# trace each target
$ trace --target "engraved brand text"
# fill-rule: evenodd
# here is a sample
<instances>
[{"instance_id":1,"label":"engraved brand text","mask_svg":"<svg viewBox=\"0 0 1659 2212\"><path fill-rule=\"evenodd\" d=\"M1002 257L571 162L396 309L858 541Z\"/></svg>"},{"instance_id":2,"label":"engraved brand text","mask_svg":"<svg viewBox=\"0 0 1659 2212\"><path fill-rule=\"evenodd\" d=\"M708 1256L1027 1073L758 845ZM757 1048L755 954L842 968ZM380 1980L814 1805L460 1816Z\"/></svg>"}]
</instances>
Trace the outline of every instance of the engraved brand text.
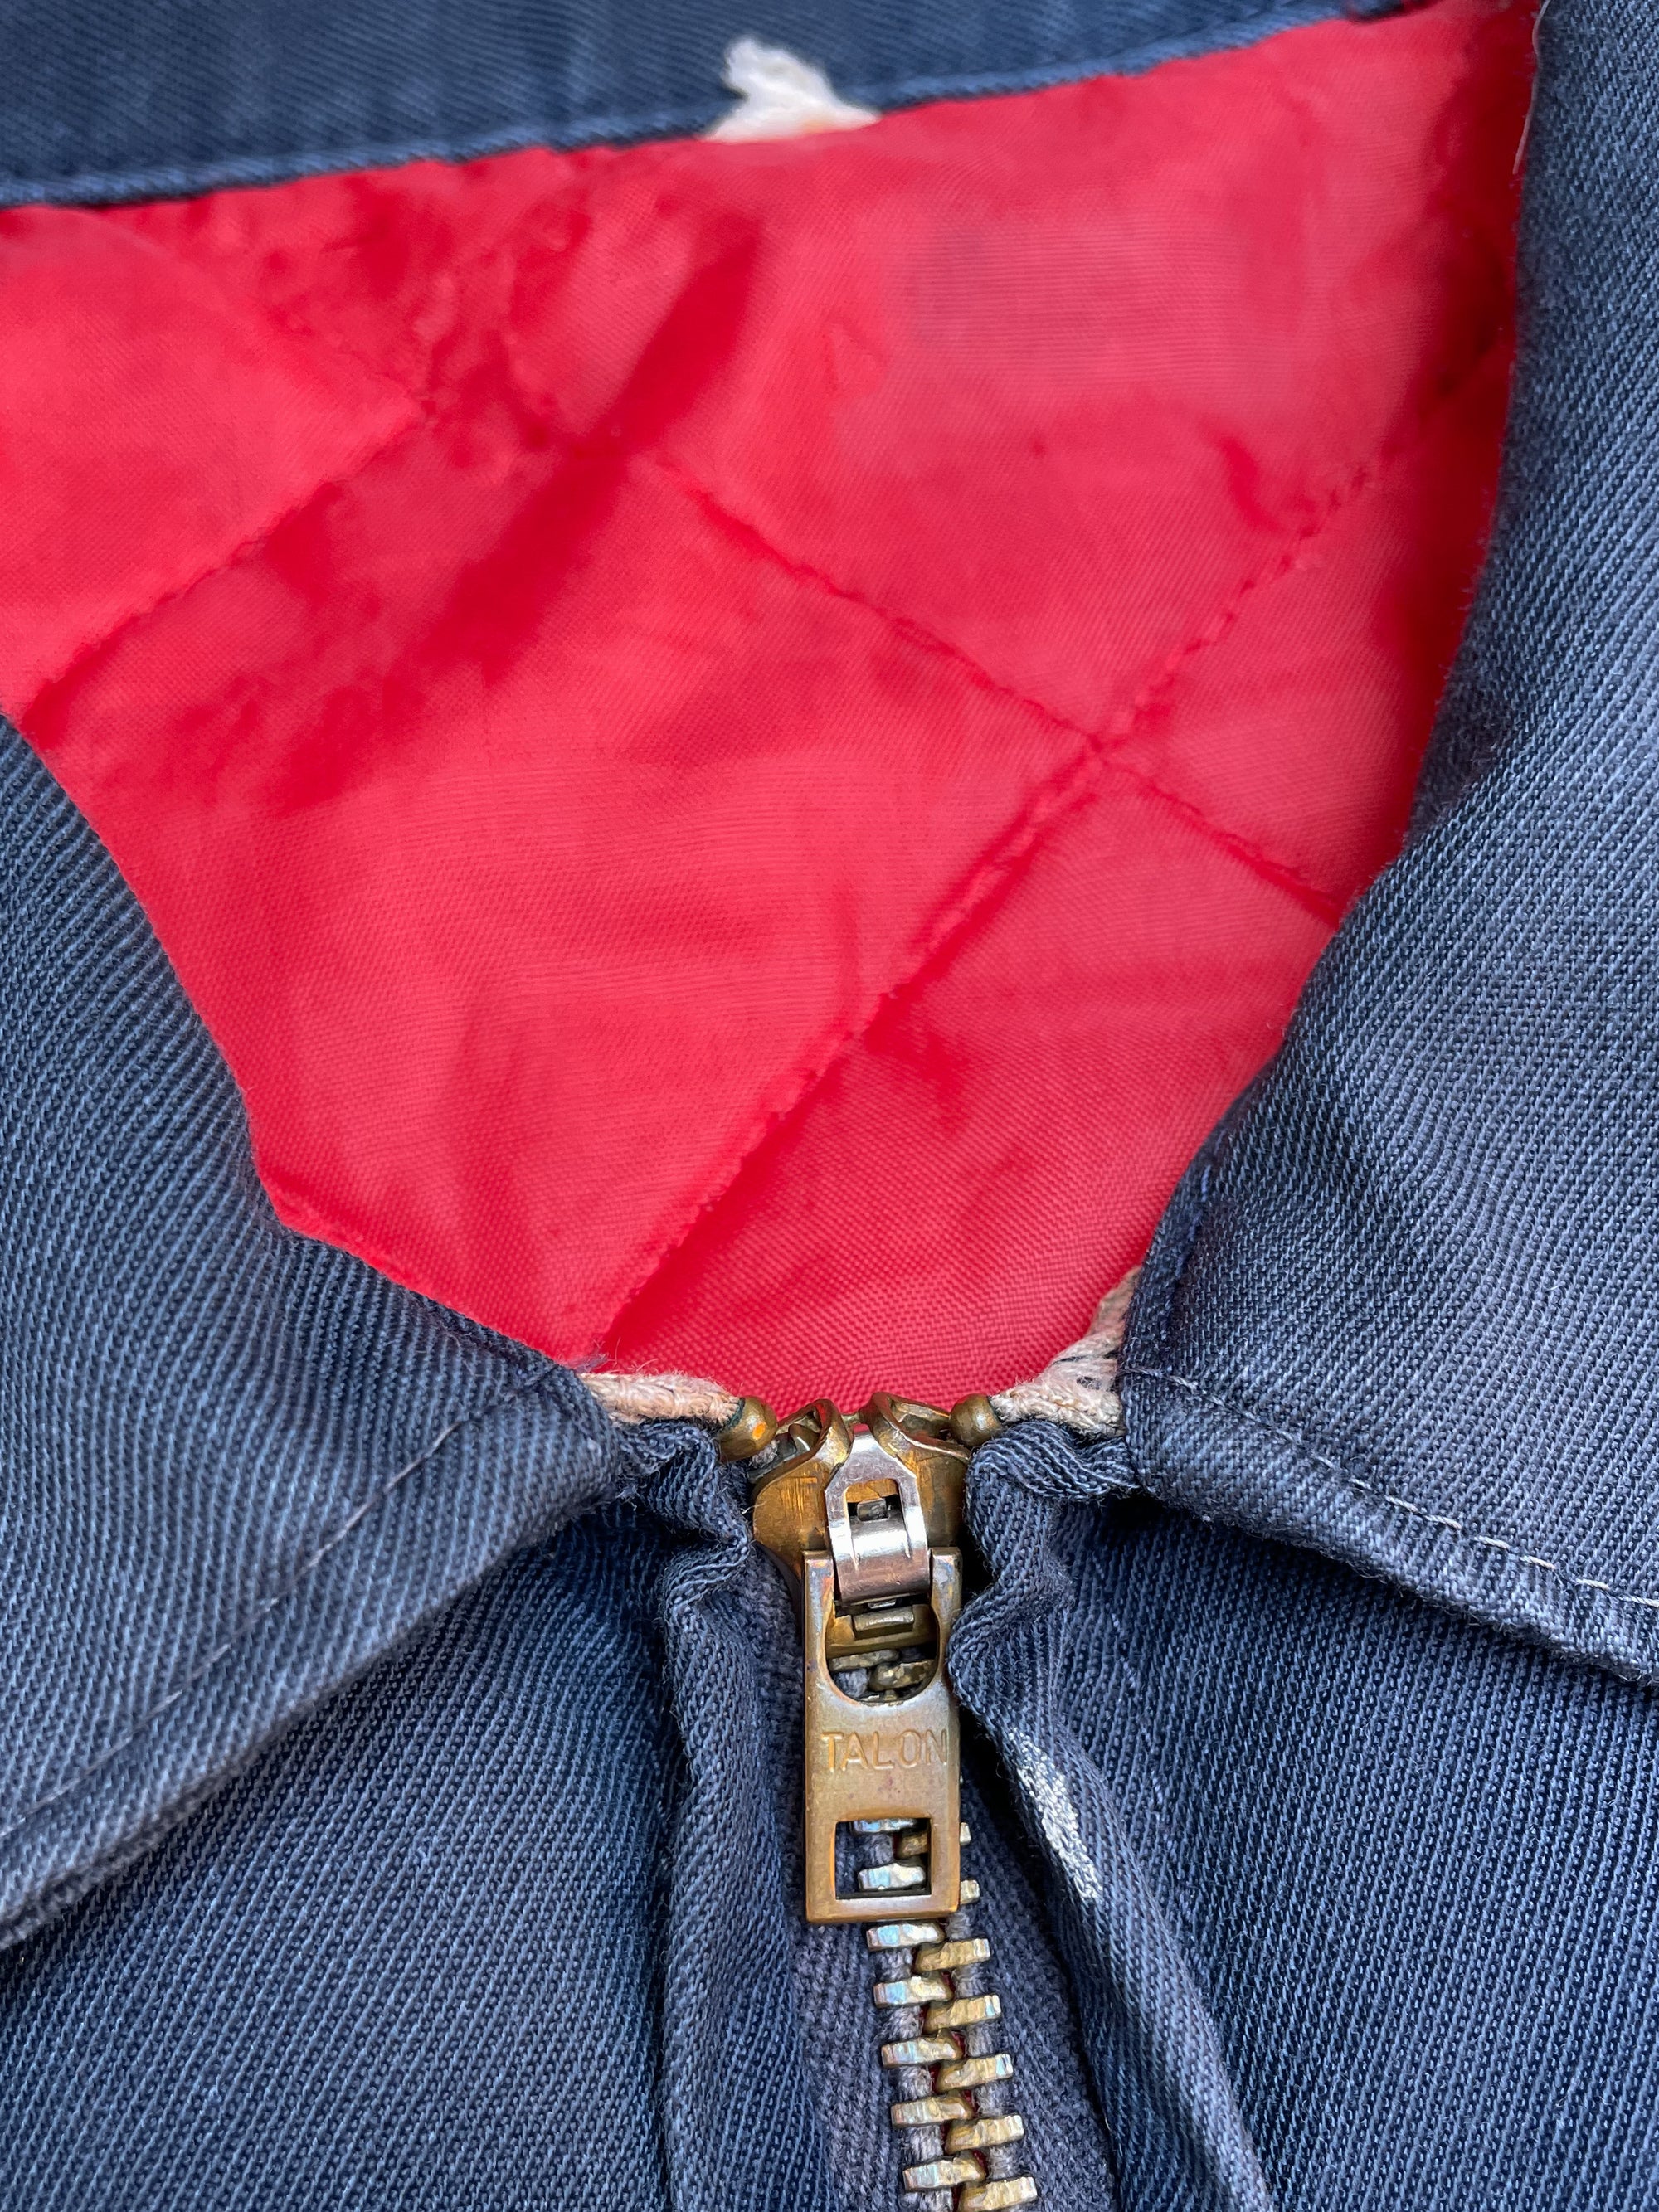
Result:
<instances>
[{"instance_id":1,"label":"engraved brand text","mask_svg":"<svg viewBox=\"0 0 1659 2212\"><path fill-rule=\"evenodd\" d=\"M945 1729L909 1728L897 1733L824 1731L819 1736L821 1765L829 1771L838 1772L856 1769L901 1771L948 1764L947 1733Z\"/></svg>"}]
</instances>

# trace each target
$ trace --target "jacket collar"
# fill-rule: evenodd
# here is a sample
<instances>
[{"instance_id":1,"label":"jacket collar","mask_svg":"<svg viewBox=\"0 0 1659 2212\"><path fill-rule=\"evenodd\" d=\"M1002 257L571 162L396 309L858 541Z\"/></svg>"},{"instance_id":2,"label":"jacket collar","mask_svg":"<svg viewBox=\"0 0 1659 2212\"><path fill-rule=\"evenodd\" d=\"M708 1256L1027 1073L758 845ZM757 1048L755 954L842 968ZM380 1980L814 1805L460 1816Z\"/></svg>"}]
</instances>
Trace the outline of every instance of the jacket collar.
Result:
<instances>
[{"instance_id":1,"label":"jacket collar","mask_svg":"<svg viewBox=\"0 0 1659 2212\"><path fill-rule=\"evenodd\" d=\"M1277 1060L1194 1164L1160 1229L1127 1347L1123 1392L1135 1471L1170 1503L1322 1549L1442 1603L1650 1682L1659 1678L1659 1054L1654 951L1659 862L1659 551L1653 518L1659 450L1659 198L1650 23L1614 0L1576 0L1544 15L1522 241L1522 339L1495 540L1425 775L1413 840L1328 948Z\"/></svg>"}]
</instances>

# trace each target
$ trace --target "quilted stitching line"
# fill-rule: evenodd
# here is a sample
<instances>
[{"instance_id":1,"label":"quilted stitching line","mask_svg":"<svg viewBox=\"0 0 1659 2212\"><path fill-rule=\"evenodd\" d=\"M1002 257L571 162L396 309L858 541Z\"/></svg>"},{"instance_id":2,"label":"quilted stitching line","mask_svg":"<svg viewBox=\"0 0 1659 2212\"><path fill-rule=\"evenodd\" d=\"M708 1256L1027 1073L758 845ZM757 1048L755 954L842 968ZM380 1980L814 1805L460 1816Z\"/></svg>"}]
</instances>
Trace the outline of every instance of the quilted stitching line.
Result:
<instances>
[{"instance_id":1,"label":"quilted stitching line","mask_svg":"<svg viewBox=\"0 0 1659 2212\"><path fill-rule=\"evenodd\" d=\"M46 678L14 719L24 729L56 696L70 690L86 671L126 636L216 577L227 574L253 556L281 530L319 502L347 487L422 427L426 418L417 407L412 417L359 459L351 467L313 485L301 496L234 545L216 562L123 617L96 637L79 647L60 672Z\"/></svg>"},{"instance_id":2,"label":"quilted stitching line","mask_svg":"<svg viewBox=\"0 0 1659 2212\"><path fill-rule=\"evenodd\" d=\"M353 363L410 407L410 416L402 425L349 468L316 484L207 568L130 613L78 648L61 672L47 678L15 718L20 728L52 693L72 684L86 668L127 634L207 583L258 554L273 536L321 500L347 487L405 440L453 418L453 412L428 388L419 389L393 376L331 332L263 306L256 311L283 334ZM567 461L597 453L614 455L614 445L605 424L617 413L618 401L601 424L585 434L575 433L556 417L548 417L545 427ZM507 250L499 239L465 257L464 265L478 268ZM173 251L126 227L155 255L193 267Z\"/></svg>"},{"instance_id":3,"label":"quilted stitching line","mask_svg":"<svg viewBox=\"0 0 1659 2212\"><path fill-rule=\"evenodd\" d=\"M306 347L322 349L349 363L381 387L386 394L420 404L422 394L343 337L248 294L228 289L222 278L222 262L201 260L181 252L173 241L157 237L143 219L143 209L117 208L103 210L103 216L121 236L147 255L187 272L189 276L210 285L234 318L257 318Z\"/></svg>"},{"instance_id":4,"label":"quilted stitching line","mask_svg":"<svg viewBox=\"0 0 1659 2212\"><path fill-rule=\"evenodd\" d=\"M1037 787L1025 810L989 854L982 855L931 919L916 957L870 1004L861 1018L849 1029L837 1032L804 1074L794 1074L786 1096L775 1104L763 1104L744 1138L702 1198L657 1250L648 1252L642 1271L621 1297L599 1336L607 1339L645 1290L693 1235L698 1224L725 1200L744 1168L772 1136L804 1107L836 1065L871 1030L887 1007L929 974L965 929L998 899L1015 888L1035 859L1045 830L1088 796L1094 762L1086 757L1073 759Z\"/></svg>"},{"instance_id":5,"label":"quilted stitching line","mask_svg":"<svg viewBox=\"0 0 1659 2212\"><path fill-rule=\"evenodd\" d=\"M872 1001L866 1013L799 1078L790 1096L760 1111L748 1135L674 1232L645 1255L641 1269L614 1308L599 1336L608 1340L652 1284L730 1192L745 1166L818 1090L834 1066L866 1036L884 1012L925 978L986 900L1012 887L1048 826L1093 796L1097 775L1104 769L1127 777L1202 830L1218 848L1329 922L1339 918L1328 896L1183 801L1109 754L1109 741L1127 738L1192 659L1230 633L1255 592L1296 571L1321 533L1421 439L1436 415L1465 389L1504 340L1501 331L1488 337L1456 374L1443 378L1415 416L1337 486L1276 560L1247 578L1218 614L1169 656L1104 732L1092 731L1006 684L951 641L782 550L748 520L728 509L693 472L665 455L647 456L652 465L752 552L804 584L866 611L904 641L951 660L976 687L1024 708L1048 726L1084 739L1082 749L1037 790L999 848L1000 862L981 859L935 918L911 964Z\"/></svg>"},{"instance_id":6,"label":"quilted stitching line","mask_svg":"<svg viewBox=\"0 0 1659 2212\"><path fill-rule=\"evenodd\" d=\"M1091 799L1102 769L1126 778L1184 819L1222 851L1328 923L1338 919L1334 901L1297 873L1111 753L1194 657L1230 633L1254 592L1296 569L1324 528L1375 483L1471 380L1503 337L1495 332L1456 374L1444 378L1415 416L1333 490L1321 509L1303 524L1279 556L1248 578L1212 619L1170 654L1104 730L1094 731L999 678L949 640L788 555L723 504L690 471L664 454L641 454L722 527L799 582L860 607L918 649L950 659L975 687L1018 705L1043 722L1083 741L1079 751L1033 793L993 855L982 857L936 914L910 963L797 1082L789 1096L766 1110L707 1195L653 1254L615 1308L604 1333L613 1331L629 1307L727 1192L745 1164L822 1084L833 1066L865 1036L886 1007L924 979L950 941L991 897L1013 887L1048 826ZM192 590L252 555L284 524L360 475L428 421L417 399L414 416L350 470L317 486L201 574L165 593L79 651L62 673L40 686L21 719L33 717L46 700L125 635Z\"/></svg>"},{"instance_id":7,"label":"quilted stitching line","mask_svg":"<svg viewBox=\"0 0 1659 2212\"><path fill-rule=\"evenodd\" d=\"M1190 662L1231 633L1253 596L1299 570L1324 532L1425 438L1433 420L1461 395L1506 342L1505 330L1490 332L1464 362L1436 380L1427 396L1372 454L1331 487L1323 501L1289 535L1279 555L1247 576L1217 612L1173 650L1104 726L1094 729L994 675L956 643L780 548L753 523L732 511L685 465L661 454L649 458L719 524L797 580L871 613L902 640L952 661L978 688L1024 707L1048 726L1069 733L1109 760L1109 748L1132 737L1147 712L1168 694ZM1251 867L1326 920L1340 919L1334 901L1292 868L1127 763L1110 761L1114 771L1136 781L1148 794L1175 808L1231 857Z\"/></svg>"},{"instance_id":8,"label":"quilted stitching line","mask_svg":"<svg viewBox=\"0 0 1659 2212\"><path fill-rule=\"evenodd\" d=\"M675 482L725 531L793 580L872 615L902 641L954 665L975 689L1024 709L1045 726L1082 741L1077 760L1091 756L1185 817L1222 849L1329 922L1339 918L1336 905L1325 892L1249 840L1225 828L1132 764L1111 759L1108 743L1127 741L1147 711L1167 692L1188 660L1227 634L1261 577L1249 578L1221 613L1170 656L1104 730L1093 729L999 677L950 640L785 551L747 520L731 510L702 482L677 462L653 455L651 464Z\"/></svg>"},{"instance_id":9,"label":"quilted stitching line","mask_svg":"<svg viewBox=\"0 0 1659 2212\"><path fill-rule=\"evenodd\" d=\"M1332 930L1342 919L1341 903L1273 858L1263 847L1217 823L1196 805L1138 769L1107 752L1097 756L1102 772L1130 782L1194 830L1206 842L1242 865L1271 887L1280 891Z\"/></svg>"}]
</instances>

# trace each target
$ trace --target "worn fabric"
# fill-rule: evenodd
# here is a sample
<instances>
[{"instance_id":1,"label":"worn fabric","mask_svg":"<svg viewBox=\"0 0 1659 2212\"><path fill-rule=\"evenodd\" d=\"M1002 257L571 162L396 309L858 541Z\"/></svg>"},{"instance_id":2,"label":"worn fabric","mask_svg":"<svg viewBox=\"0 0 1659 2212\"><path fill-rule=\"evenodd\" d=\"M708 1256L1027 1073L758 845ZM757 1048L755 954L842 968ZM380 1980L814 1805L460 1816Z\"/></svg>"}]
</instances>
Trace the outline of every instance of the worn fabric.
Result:
<instances>
[{"instance_id":1,"label":"worn fabric","mask_svg":"<svg viewBox=\"0 0 1659 2212\"><path fill-rule=\"evenodd\" d=\"M1395 851L1489 517L1507 388L1515 174L1531 63L1526 19L1494 0L1450 0L1390 21L1322 23L1150 72L886 116L868 129L775 144L659 143L351 174L98 212L55 206L0 214L0 702L86 814L137 896L245 1096L260 1176L286 1223L555 1358L708 1376L788 1407L889 1382L942 1403L1037 1372L1136 1260L1203 1134L1267 1058L1340 914Z\"/></svg>"},{"instance_id":2,"label":"worn fabric","mask_svg":"<svg viewBox=\"0 0 1659 2212\"><path fill-rule=\"evenodd\" d=\"M1008 91L1249 40L1335 12L1328 0L1289 0L1240 12L1236 0L1070 0L1039 9L963 10L944 0L896 9L881 0L775 0L761 16L731 0L694 7L574 0L544 8L520 0L366 1L349 9L286 0L7 0L0 16L9 66L0 86L0 202L104 201L176 193L418 158L460 158L506 148L690 134L705 129L732 104L720 85L723 55L734 39L758 32L826 67L843 95L877 107Z\"/></svg>"},{"instance_id":3,"label":"worn fabric","mask_svg":"<svg viewBox=\"0 0 1659 2212\"><path fill-rule=\"evenodd\" d=\"M1169 1500L1324 1549L1477 1617L1587 1653L1650 1683L1659 1673L1659 1516L1654 1510L1659 1326L1659 977L1654 959L1659 793L1656 520L1659 182L1651 158L1652 26L1643 10L1578 3L1545 15L1522 253L1525 320L1497 538L1425 779L1416 839L1358 909L1314 976L1277 1063L1195 1166L1163 1224L1131 1326L1121 1383L1133 1456L1146 1481Z\"/></svg>"},{"instance_id":4,"label":"worn fabric","mask_svg":"<svg viewBox=\"0 0 1659 2212\"><path fill-rule=\"evenodd\" d=\"M1659 2010L1653 1990L1659 1916L1654 1834L1659 1715L1650 1692L1469 1622L1334 1563L1136 1500L1083 1511L1031 1498L1057 1470L1006 1462L1000 1474L1025 1494L988 1499L988 1540L1011 1572L957 1659L965 1693L989 1712L1039 1844L1057 1937L1078 1988L1127 2205L1525 2212L1606 2212L1650 2203L1659 2166Z\"/></svg>"},{"instance_id":5,"label":"worn fabric","mask_svg":"<svg viewBox=\"0 0 1659 2212\"><path fill-rule=\"evenodd\" d=\"M955 1640L990 1880L1018 1861L997 1931L1011 2047L1049 2081L1031 2162L1054 2199L1137 2212L1638 2211L1655 2198L1659 2080L1654 1827L1652 1085L1654 262L1653 27L1620 0L1554 0L1540 28L1515 425L1495 551L1428 768L1417 839L1336 939L1279 1061L1224 1127L1165 1220L1129 1321L1122 1437L1085 1444L1029 1422L975 1461L969 1511L986 1580ZM258 1184L234 1086L108 857L33 752L8 735L0 778L0 1662L8 1695L0 1866L0 2179L9 2200L67 2212L353 2205L886 2207L879 2073L830 2067L840 1998L860 1996L856 1955L800 1929L788 1788L769 1749L791 1717L787 1604L747 1540L738 1487L686 1425L616 1431L574 1377L278 1224Z\"/></svg>"},{"instance_id":6,"label":"worn fabric","mask_svg":"<svg viewBox=\"0 0 1659 2212\"><path fill-rule=\"evenodd\" d=\"M222 1793L130 1877L0 1963L5 2051L0 2102L0 2201L19 2207L375 2207L665 2206L659 2007L671 1748L657 1686L663 1659L647 1598L661 1540L609 1511L587 1518L551 1548L523 1553L413 1635L398 1658L306 1719L245 1781Z\"/></svg>"},{"instance_id":7,"label":"worn fabric","mask_svg":"<svg viewBox=\"0 0 1659 2212\"><path fill-rule=\"evenodd\" d=\"M3 760L1 1208L6 1355L0 1377L1 1512L9 1569L1 1625L9 1725L0 1740L0 1924L15 1936L172 1818L297 1707L342 1679L508 1550L624 1486L615 1432L572 1376L388 1285L356 1261L281 1229L251 1170L237 1093L112 866L31 755L8 732Z\"/></svg>"}]
</instances>

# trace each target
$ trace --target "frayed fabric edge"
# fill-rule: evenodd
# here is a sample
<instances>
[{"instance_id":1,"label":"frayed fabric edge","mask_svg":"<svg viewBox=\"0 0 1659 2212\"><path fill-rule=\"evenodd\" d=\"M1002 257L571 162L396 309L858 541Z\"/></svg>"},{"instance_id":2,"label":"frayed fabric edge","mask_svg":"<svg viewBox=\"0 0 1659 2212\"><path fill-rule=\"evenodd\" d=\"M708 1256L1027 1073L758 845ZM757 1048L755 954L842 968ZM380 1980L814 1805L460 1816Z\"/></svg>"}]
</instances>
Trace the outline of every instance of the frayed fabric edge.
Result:
<instances>
[{"instance_id":1,"label":"frayed fabric edge","mask_svg":"<svg viewBox=\"0 0 1659 2212\"><path fill-rule=\"evenodd\" d=\"M1040 1419L1055 1423L1081 1437L1121 1437L1125 1431L1123 1407L1116 1383L1129 1308L1141 1273L1139 1267L1126 1274L1103 1299L1085 1335L1060 1352L1037 1376L989 1395L992 1409L1005 1425ZM622 1374L602 1370L583 1373L580 1378L603 1409L619 1423L631 1426L659 1420L687 1420L717 1430L732 1423L744 1401L740 1395L714 1381L678 1373Z\"/></svg>"}]
</instances>

